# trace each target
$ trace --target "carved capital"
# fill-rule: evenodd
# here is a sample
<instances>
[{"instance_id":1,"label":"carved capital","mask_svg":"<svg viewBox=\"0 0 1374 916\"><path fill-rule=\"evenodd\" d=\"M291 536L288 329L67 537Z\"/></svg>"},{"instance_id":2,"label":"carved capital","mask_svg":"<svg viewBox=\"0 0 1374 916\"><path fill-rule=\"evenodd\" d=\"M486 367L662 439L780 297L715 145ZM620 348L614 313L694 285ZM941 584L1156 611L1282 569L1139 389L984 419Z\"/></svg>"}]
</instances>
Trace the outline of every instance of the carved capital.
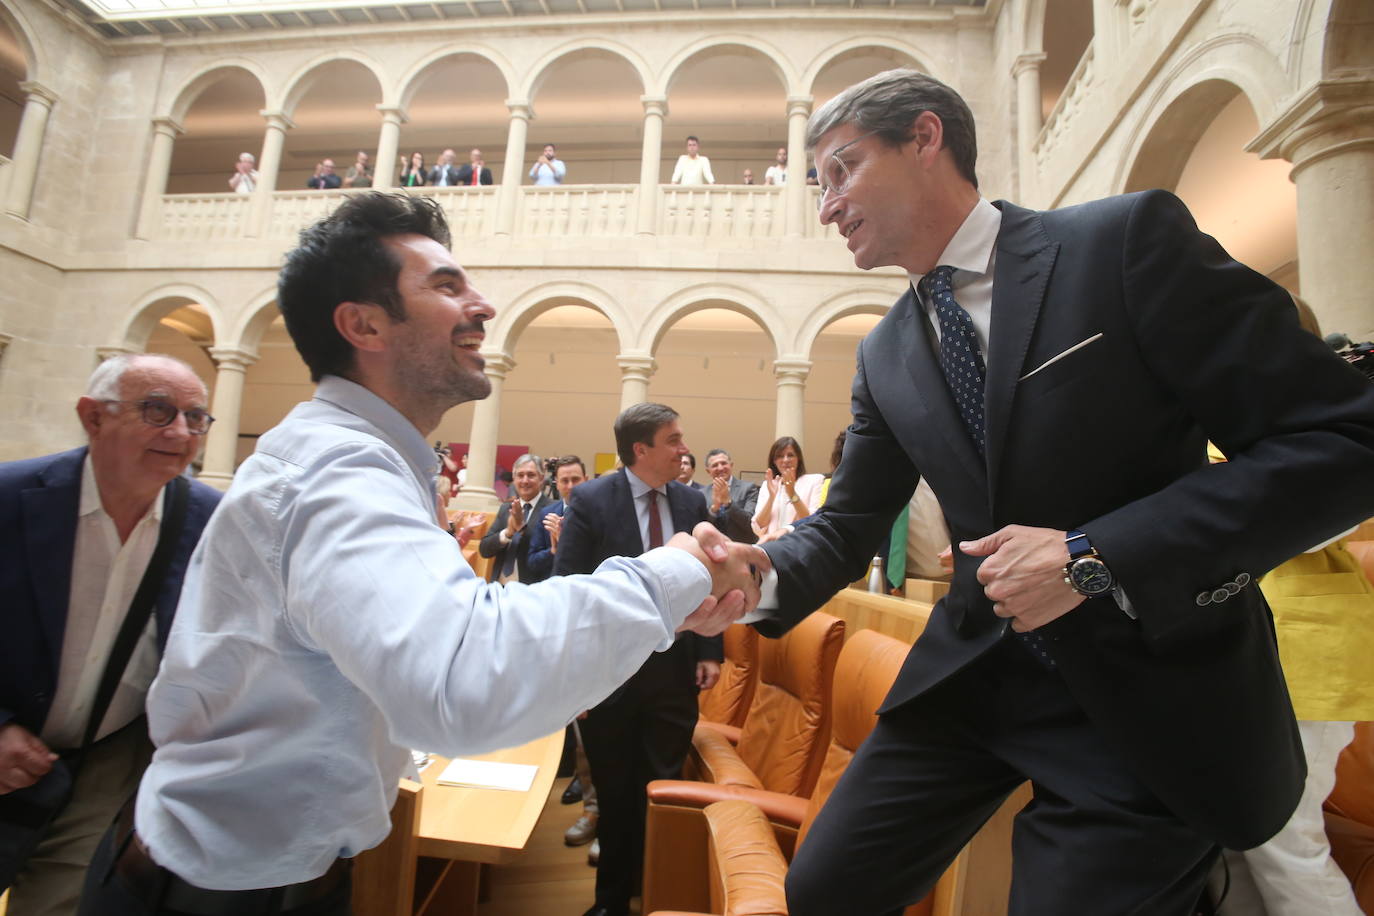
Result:
<instances>
[{"instance_id":1,"label":"carved capital","mask_svg":"<svg viewBox=\"0 0 1374 916\"><path fill-rule=\"evenodd\" d=\"M656 361L652 356L623 354L617 356L617 362L621 371L622 379L627 380L637 379L647 382L656 371Z\"/></svg>"},{"instance_id":2,"label":"carved capital","mask_svg":"<svg viewBox=\"0 0 1374 916\"><path fill-rule=\"evenodd\" d=\"M390 106L379 104L375 107L381 114L384 123L390 123L398 125L402 125L408 122L408 115L405 110L398 106Z\"/></svg>"},{"instance_id":3,"label":"carved capital","mask_svg":"<svg viewBox=\"0 0 1374 916\"><path fill-rule=\"evenodd\" d=\"M60 99L56 91L37 81L29 80L18 83L19 87L26 95L26 100L40 103L46 107L50 108Z\"/></svg>"},{"instance_id":4,"label":"carved capital","mask_svg":"<svg viewBox=\"0 0 1374 916\"><path fill-rule=\"evenodd\" d=\"M1012 72L1013 77L1019 77L1021 73L1030 70L1039 70L1042 64L1047 58L1047 54L1042 53L1024 53L1016 57L1013 63Z\"/></svg>"},{"instance_id":5,"label":"carved capital","mask_svg":"<svg viewBox=\"0 0 1374 916\"><path fill-rule=\"evenodd\" d=\"M646 115L656 115L660 117L667 117L669 108L667 97L650 96L641 96L640 100L643 106Z\"/></svg>"},{"instance_id":6,"label":"carved capital","mask_svg":"<svg viewBox=\"0 0 1374 916\"><path fill-rule=\"evenodd\" d=\"M247 349L234 347L210 347L207 351L219 370L245 372L247 368L257 361L258 354Z\"/></svg>"},{"instance_id":7,"label":"carved capital","mask_svg":"<svg viewBox=\"0 0 1374 916\"><path fill-rule=\"evenodd\" d=\"M503 381L509 372L517 365L510 353L499 350L481 351L485 361L484 371L487 377L494 382Z\"/></svg>"},{"instance_id":8,"label":"carved capital","mask_svg":"<svg viewBox=\"0 0 1374 916\"><path fill-rule=\"evenodd\" d=\"M779 385L804 385L813 364L810 360L798 358L782 358L774 361L773 365L774 373Z\"/></svg>"},{"instance_id":9,"label":"carved capital","mask_svg":"<svg viewBox=\"0 0 1374 916\"><path fill-rule=\"evenodd\" d=\"M282 111L278 110L270 110L264 109L259 112L266 122L268 128L278 130L283 132L296 126L294 122Z\"/></svg>"},{"instance_id":10,"label":"carved capital","mask_svg":"<svg viewBox=\"0 0 1374 916\"><path fill-rule=\"evenodd\" d=\"M512 119L522 119L527 121L534 118L534 114L531 103L527 100L506 99L505 103Z\"/></svg>"},{"instance_id":11,"label":"carved capital","mask_svg":"<svg viewBox=\"0 0 1374 916\"><path fill-rule=\"evenodd\" d=\"M1374 77L1363 75L1319 81L1297 97L1267 125L1245 148L1265 158L1284 158L1292 162L1294 175L1302 169L1330 156L1357 149L1367 149L1374 145Z\"/></svg>"}]
</instances>

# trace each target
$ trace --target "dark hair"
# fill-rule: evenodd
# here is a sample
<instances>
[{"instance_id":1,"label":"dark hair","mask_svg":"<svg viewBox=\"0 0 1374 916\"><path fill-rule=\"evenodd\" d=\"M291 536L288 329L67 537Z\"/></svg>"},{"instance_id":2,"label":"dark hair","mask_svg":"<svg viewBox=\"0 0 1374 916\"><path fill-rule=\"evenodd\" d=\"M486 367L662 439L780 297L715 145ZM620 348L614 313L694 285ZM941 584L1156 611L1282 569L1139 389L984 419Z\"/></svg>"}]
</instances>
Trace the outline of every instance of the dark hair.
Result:
<instances>
[{"instance_id":1,"label":"dark hair","mask_svg":"<svg viewBox=\"0 0 1374 916\"><path fill-rule=\"evenodd\" d=\"M617 453L626 468L633 466L635 459L633 444L638 443L652 445L654 437L659 429L678 418L679 414L671 408L665 405L649 402L643 402L624 409L614 422L614 431Z\"/></svg>"},{"instance_id":2,"label":"dark hair","mask_svg":"<svg viewBox=\"0 0 1374 916\"><path fill-rule=\"evenodd\" d=\"M402 263L384 243L385 238L408 234L421 234L449 248L450 235L441 206L431 198L371 192L347 198L331 215L300 232L299 247L287 253L278 286L278 304L290 336L315 381L327 374L348 376L355 363L353 348L340 334L334 324L334 312L343 301L380 305L393 320L404 321L407 315L395 284Z\"/></svg>"},{"instance_id":3,"label":"dark hair","mask_svg":"<svg viewBox=\"0 0 1374 916\"><path fill-rule=\"evenodd\" d=\"M697 463L695 457L692 453L688 452L683 456L688 460L691 467L695 470Z\"/></svg>"},{"instance_id":4,"label":"dark hair","mask_svg":"<svg viewBox=\"0 0 1374 916\"><path fill-rule=\"evenodd\" d=\"M826 103L812 115L807 128L806 149L813 150L823 135L844 124L853 123L863 132L876 132L888 145L899 145L911 139L913 122L921 113L929 111L939 118L943 126L943 145L950 153L961 176L977 188L976 165L977 149L974 119L964 99L950 87L928 75L909 69L895 69L880 73L850 87Z\"/></svg>"},{"instance_id":5,"label":"dark hair","mask_svg":"<svg viewBox=\"0 0 1374 916\"><path fill-rule=\"evenodd\" d=\"M725 449L719 448L713 448L705 455L705 461L709 464L712 458L718 454L726 456L727 460L732 460L730 454Z\"/></svg>"},{"instance_id":6,"label":"dark hair","mask_svg":"<svg viewBox=\"0 0 1374 916\"><path fill-rule=\"evenodd\" d=\"M550 477L556 478L558 469L566 466L575 465L579 466L584 477L586 476L586 468L584 462L577 456L572 454L550 459L551 471Z\"/></svg>"},{"instance_id":7,"label":"dark hair","mask_svg":"<svg viewBox=\"0 0 1374 916\"><path fill-rule=\"evenodd\" d=\"M687 141L700 143L699 139L693 135L688 135L686 139Z\"/></svg>"},{"instance_id":8,"label":"dark hair","mask_svg":"<svg viewBox=\"0 0 1374 916\"><path fill-rule=\"evenodd\" d=\"M842 459L843 451L847 435L847 429L842 429L836 437L830 458L831 472L833 473L838 466Z\"/></svg>"},{"instance_id":9,"label":"dark hair","mask_svg":"<svg viewBox=\"0 0 1374 916\"><path fill-rule=\"evenodd\" d=\"M770 448L767 463L775 475L781 474L775 463L778 454L790 446L795 452L797 456L797 468L796 473L798 478L806 474L805 462L800 444L796 439L790 436L783 436L776 440Z\"/></svg>"}]
</instances>

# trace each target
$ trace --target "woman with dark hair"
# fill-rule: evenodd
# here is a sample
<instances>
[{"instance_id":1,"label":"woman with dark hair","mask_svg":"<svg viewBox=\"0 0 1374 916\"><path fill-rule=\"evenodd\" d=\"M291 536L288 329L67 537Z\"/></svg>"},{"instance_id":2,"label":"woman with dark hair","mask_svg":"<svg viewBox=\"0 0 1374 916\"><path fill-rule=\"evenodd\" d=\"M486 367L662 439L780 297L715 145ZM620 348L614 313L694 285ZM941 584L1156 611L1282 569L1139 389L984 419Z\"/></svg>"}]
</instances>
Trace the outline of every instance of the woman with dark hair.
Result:
<instances>
[{"instance_id":1,"label":"woman with dark hair","mask_svg":"<svg viewBox=\"0 0 1374 916\"><path fill-rule=\"evenodd\" d=\"M400 187L417 187L426 185L426 172L423 155L419 152L413 152L408 163L404 166L400 175L399 181Z\"/></svg>"},{"instance_id":2,"label":"woman with dark hair","mask_svg":"<svg viewBox=\"0 0 1374 916\"><path fill-rule=\"evenodd\" d=\"M770 448L765 482L766 498L760 500L752 522L754 531L759 535L761 543L774 539L786 531L787 526L808 515L819 505L819 491L825 476L818 474L807 474L801 448L798 441L788 435L778 439Z\"/></svg>"}]
</instances>

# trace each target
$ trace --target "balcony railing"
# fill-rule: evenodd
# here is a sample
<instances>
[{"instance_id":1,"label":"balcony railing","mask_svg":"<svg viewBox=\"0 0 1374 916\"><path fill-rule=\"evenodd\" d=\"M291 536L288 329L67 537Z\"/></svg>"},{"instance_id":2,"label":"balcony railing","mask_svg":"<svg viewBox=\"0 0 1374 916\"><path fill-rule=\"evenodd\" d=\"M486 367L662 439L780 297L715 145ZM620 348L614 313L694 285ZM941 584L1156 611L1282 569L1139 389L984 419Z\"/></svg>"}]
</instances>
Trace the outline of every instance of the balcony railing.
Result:
<instances>
[{"instance_id":1,"label":"balcony railing","mask_svg":"<svg viewBox=\"0 0 1374 916\"><path fill-rule=\"evenodd\" d=\"M291 242L301 229L325 216L353 191L291 191L274 191L262 213L251 196L234 194L168 194L160 199L160 218L153 223L151 237L160 241L212 241L252 237ZM704 187L659 186L654 234L661 236L728 240L780 238L786 234L785 197L783 188L725 185ZM554 187L520 187L510 228L516 238L602 237L620 239L638 232L640 186L626 185L569 185ZM442 204L454 239L485 237L496 231L499 187L473 188L419 188L406 193L431 197ZM817 188L808 188L801 234L807 239L834 236L833 227L820 227L812 214Z\"/></svg>"}]
</instances>

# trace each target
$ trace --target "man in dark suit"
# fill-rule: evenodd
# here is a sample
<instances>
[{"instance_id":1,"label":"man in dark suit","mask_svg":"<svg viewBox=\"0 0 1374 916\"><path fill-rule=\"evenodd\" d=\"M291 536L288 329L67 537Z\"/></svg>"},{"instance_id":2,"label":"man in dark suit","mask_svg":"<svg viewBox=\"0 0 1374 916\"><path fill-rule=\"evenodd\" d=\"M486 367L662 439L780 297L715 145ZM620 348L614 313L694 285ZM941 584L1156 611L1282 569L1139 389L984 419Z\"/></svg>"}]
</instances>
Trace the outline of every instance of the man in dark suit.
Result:
<instances>
[{"instance_id":1,"label":"man in dark suit","mask_svg":"<svg viewBox=\"0 0 1374 916\"><path fill-rule=\"evenodd\" d=\"M455 163L455 152L452 148L443 150L436 165L431 169L427 177L429 185L437 187L454 186L461 184L459 177L461 170Z\"/></svg>"},{"instance_id":2,"label":"man in dark suit","mask_svg":"<svg viewBox=\"0 0 1374 916\"><path fill-rule=\"evenodd\" d=\"M191 462L210 423L204 385L186 364L166 356L115 356L97 368L76 408L90 445L62 453L0 465L0 602L5 610L0 649L0 818L18 814L27 791L53 771L54 753L79 749L103 667L157 542L166 488ZM72 795L19 872L11 893L10 911L16 913L74 912L85 868L107 823L135 787L151 752L142 704L169 630L189 557L221 494L204 484L190 483L186 517L156 598L153 621L136 649L81 766Z\"/></svg>"},{"instance_id":3,"label":"man in dark suit","mask_svg":"<svg viewBox=\"0 0 1374 916\"><path fill-rule=\"evenodd\" d=\"M1043 213L986 201L977 192L973 116L955 91L915 71L889 71L848 89L814 114L807 135L821 175L820 222L835 224L859 267L903 266L914 284L861 344L853 390L854 419L824 508L765 549L777 572L776 616L758 628L776 636L860 574L920 477L928 479L946 513L955 548L952 592L937 605L882 708L874 733L856 755L791 865L787 898L793 915L892 912L924 895L968 839L1021 781L1030 780L1035 798L1015 819L1012 914L1191 914L1219 846L1246 848L1264 841L1286 823L1302 789L1304 764L1267 607L1254 583L1265 570L1374 513L1374 388L1299 328L1288 293L1228 257L1171 194L1149 191ZM1209 468L1204 447L1209 437L1233 460Z\"/></svg>"},{"instance_id":4,"label":"man in dark suit","mask_svg":"<svg viewBox=\"0 0 1374 916\"><path fill-rule=\"evenodd\" d=\"M458 169L457 184L461 186L493 185L493 176L491 170L485 166L484 160L480 149L472 149L470 153L470 162Z\"/></svg>"},{"instance_id":5,"label":"man in dark suit","mask_svg":"<svg viewBox=\"0 0 1374 916\"><path fill-rule=\"evenodd\" d=\"M638 893L642 868L647 784L655 778L679 778L697 718L696 690L714 685L724 651L720 637L702 638L693 634L681 637L666 651L653 654L622 688L589 712L581 728L600 807L598 834L601 846L596 886L596 902L586 916L626 916L630 898ZM666 543L675 532L690 532L707 517L703 496L676 481L682 455L687 451L676 412L662 404L642 403L625 409L615 421L616 447L625 468L581 485L570 494L555 563L556 575L592 572L603 560L615 555L635 555Z\"/></svg>"},{"instance_id":6,"label":"man in dark suit","mask_svg":"<svg viewBox=\"0 0 1374 916\"><path fill-rule=\"evenodd\" d=\"M551 461L554 466L554 485L560 496L558 500L539 509L529 532L529 550L527 563L534 581L541 581L553 574L554 562L567 498L572 489L588 480L584 464L576 455L568 455Z\"/></svg>"},{"instance_id":7,"label":"man in dark suit","mask_svg":"<svg viewBox=\"0 0 1374 916\"><path fill-rule=\"evenodd\" d=\"M712 479L712 488L706 495L710 519L718 530L734 541L749 544L756 543L757 537L751 523L756 507L759 491L759 486L734 477L732 458L724 449L715 448L706 455L706 468Z\"/></svg>"},{"instance_id":8,"label":"man in dark suit","mask_svg":"<svg viewBox=\"0 0 1374 916\"><path fill-rule=\"evenodd\" d=\"M541 508L548 503L543 487L544 479L543 462L538 456L527 453L517 458L512 468L514 496L500 507L488 531L479 542L479 555L494 558L488 581L505 583L514 579L527 585L548 576L533 576L528 563L531 529L529 524Z\"/></svg>"}]
</instances>

